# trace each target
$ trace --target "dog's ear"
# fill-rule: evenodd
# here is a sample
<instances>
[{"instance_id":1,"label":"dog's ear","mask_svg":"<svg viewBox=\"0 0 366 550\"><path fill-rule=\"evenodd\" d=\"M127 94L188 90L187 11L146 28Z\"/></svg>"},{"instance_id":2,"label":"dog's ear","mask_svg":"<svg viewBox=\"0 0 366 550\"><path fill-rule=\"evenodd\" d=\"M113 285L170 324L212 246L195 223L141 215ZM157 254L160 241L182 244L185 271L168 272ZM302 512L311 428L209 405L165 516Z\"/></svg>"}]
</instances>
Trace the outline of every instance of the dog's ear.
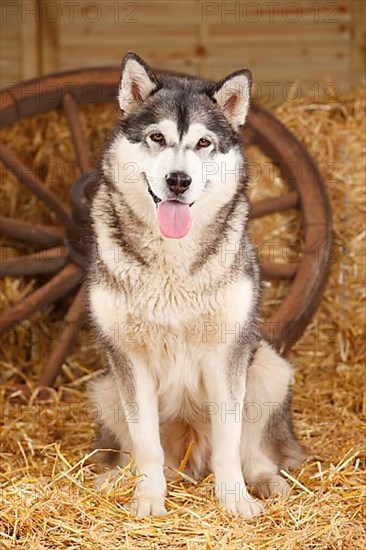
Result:
<instances>
[{"instance_id":1,"label":"dog's ear","mask_svg":"<svg viewBox=\"0 0 366 550\"><path fill-rule=\"evenodd\" d=\"M231 74L216 84L211 96L222 110L225 116L236 132L245 122L249 108L251 91L252 79L251 72L246 68Z\"/></svg>"},{"instance_id":2,"label":"dog's ear","mask_svg":"<svg viewBox=\"0 0 366 550\"><path fill-rule=\"evenodd\" d=\"M152 92L158 88L158 80L148 65L138 56L134 52L130 52L125 55L122 64L122 72L119 87L118 98L120 107L124 114L128 115L136 109L138 105L145 101Z\"/></svg>"}]
</instances>

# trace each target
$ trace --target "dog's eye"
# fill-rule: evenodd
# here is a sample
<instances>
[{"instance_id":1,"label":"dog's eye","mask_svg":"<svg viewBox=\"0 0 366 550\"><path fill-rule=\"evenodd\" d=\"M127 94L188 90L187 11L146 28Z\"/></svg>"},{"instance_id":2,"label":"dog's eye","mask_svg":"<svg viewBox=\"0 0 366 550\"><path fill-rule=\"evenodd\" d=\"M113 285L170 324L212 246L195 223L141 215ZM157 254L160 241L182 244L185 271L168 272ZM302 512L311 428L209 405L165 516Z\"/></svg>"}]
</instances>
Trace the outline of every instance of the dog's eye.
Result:
<instances>
[{"instance_id":1,"label":"dog's eye","mask_svg":"<svg viewBox=\"0 0 366 550\"><path fill-rule=\"evenodd\" d=\"M202 138L198 141L197 146L199 148L205 148L210 146L211 144L211 143L208 139Z\"/></svg>"},{"instance_id":2,"label":"dog's eye","mask_svg":"<svg viewBox=\"0 0 366 550\"><path fill-rule=\"evenodd\" d=\"M151 140L158 143L162 145L163 143L164 145L165 141L163 134L159 132L155 132L151 134L150 137Z\"/></svg>"}]
</instances>

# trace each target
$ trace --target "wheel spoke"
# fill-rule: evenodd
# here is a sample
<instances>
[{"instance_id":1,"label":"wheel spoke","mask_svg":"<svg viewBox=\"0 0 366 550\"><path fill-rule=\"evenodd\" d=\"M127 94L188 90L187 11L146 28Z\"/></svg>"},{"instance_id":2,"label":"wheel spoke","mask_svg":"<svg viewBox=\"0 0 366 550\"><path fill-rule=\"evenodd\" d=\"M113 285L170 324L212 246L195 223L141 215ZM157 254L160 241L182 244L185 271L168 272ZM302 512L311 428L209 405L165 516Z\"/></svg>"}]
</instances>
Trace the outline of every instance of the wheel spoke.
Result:
<instances>
[{"instance_id":1,"label":"wheel spoke","mask_svg":"<svg viewBox=\"0 0 366 550\"><path fill-rule=\"evenodd\" d=\"M44 184L31 169L24 164L4 143L0 142L0 158L11 172L17 177L19 181L25 185L43 202L49 207L63 224L66 224L70 222L70 211L68 207L60 201L56 195L50 190L46 188Z\"/></svg>"},{"instance_id":2,"label":"wheel spoke","mask_svg":"<svg viewBox=\"0 0 366 550\"><path fill-rule=\"evenodd\" d=\"M35 291L24 299L21 303L17 304L14 308L0 316L0 334L6 333L19 323L30 316L48 305L67 293L79 283L82 277L82 270L74 264L68 264L64 269L43 286Z\"/></svg>"},{"instance_id":3,"label":"wheel spoke","mask_svg":"<svg viewBox=\"0 0 366 550\"><path fill-rule=\"evenodd\" d=\"M52 247L62 243L65 236L64 230L56 227L44 225L34 225L30 223L9 218L0 215L0 234L7 237L27 243L39 245L43 247Z\"/></svg>"},{"instance_id":4,"label":"wheel spoke","mask_svg":"<svg viewBox=\"0 0 366 550\"><path fill-rule=\"evenodd\" d=\"M90 153L86 142L83 135L78 109L76 101L70 93L66 93L63 97L63 107L69 128L78 163L83 174L89 173L92 169L90 163Z\"/></svg>"},{"instance_id":5,"label":"wheel spoke","mask_svg":"<svg viewBox=\"0 0 366 550\"><path fill-rule=\"evenodd\" d=\"M0 265L0 277L9 276L20 276L53 273L60 271L68 263L69 253L68 247L62 246L53 248L40 251L33 254L29 254L13 258L3 261Z\"/></svg>"},{"instance_id":6,"label":"wheel spoke","mask_svg":"<svg viewBox=\"0 0 366 550\"><path fill-rule=\"evenodd\" d=\"M297 263L287 263L283 264L274 262L269 262L263 261L260 263L262 276L266 279L290 279L294 278L296 274L299 267Z\"/></svg>"},{"instance_id":7,"label":"wheel spoke","mask_svg":"<svg viewBox=\"0 0 366 550\"><path fill-rule=\"evenodd\" d=\"M278 212L297 207L299 203L299 197L296 191L292 191L287 194L280 197L261 200L253 203L251 205L249 216L252 219L259 218L273 213Z\"/></svg>"},{"instance_id":8,"label":"wheel spoke","mask_svg":"<svg viewBox=\"0 0 366 550\"><path fill-rule=\"evenodd\" d=\"M85 290L83 285L78 292L64 319L66 325L61 335L53 349L40 378L37 384L39 386L51 386L54 382L63 364L75 342L78 334L82 327L86 317L85 296Z\"/></svg>"}]
</instances>

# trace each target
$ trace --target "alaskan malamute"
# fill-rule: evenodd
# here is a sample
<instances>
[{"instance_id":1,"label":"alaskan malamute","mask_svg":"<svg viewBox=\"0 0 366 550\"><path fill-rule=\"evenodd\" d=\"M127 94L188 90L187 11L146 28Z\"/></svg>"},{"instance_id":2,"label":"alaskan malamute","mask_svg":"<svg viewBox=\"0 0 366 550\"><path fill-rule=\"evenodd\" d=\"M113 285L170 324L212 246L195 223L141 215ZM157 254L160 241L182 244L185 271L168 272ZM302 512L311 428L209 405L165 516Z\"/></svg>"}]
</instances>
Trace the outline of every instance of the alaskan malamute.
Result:
<instances>
[{"instance_id":1,"label":"alaskan malamute","mask_svg":"<svg viewBox=\"0 0 366 550\"><path fill-rule=\"evenodd\" d=\"M121 453L103 453L110 457L132 455L141 478L136 490L136 512L138 516L165 514L166 475L179 468L189 446L191 450L185 472L196 480L214 472L217 499L227 511L247 517L263 512L263 505L248 493L248 486L260 497L287 492L287 484L279 474L279 469L296 463L303 455L293 433L290 416L290 396L293 373L291 366L261 337L258 321L258 309L261 287L257 258L247 232L248 204L245 192L247 179L241 134L250 104L251 74L247 69L239 70L217 83L181 76L157 76L136 54L130 53L124 57L118 96L121 118L104 152L99 185L92 202L91 212L93 240L88 278L89 306L101 350L108 363L108 371L92 383L91 397L100 412L99 449L120 449Z\"/></svg>"}]
</instances>

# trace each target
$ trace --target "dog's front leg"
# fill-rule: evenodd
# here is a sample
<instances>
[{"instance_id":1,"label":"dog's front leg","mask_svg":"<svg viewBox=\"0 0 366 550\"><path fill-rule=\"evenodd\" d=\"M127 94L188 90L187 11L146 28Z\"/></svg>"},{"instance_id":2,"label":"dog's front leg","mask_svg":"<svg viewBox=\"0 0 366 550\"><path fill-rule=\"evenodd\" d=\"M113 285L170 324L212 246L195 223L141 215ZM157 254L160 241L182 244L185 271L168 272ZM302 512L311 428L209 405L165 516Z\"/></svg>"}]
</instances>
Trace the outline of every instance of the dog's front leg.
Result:
<instances>
[{"instance_id":1,"label":"dog's front leg","mask_svg":"<svg viewBox=\"0 0 366 550\"><path fill-rule=\"evenodd\" d=\"M260 502L249 495L243 475L241 461L240 448L244 400L245 395L247 362L244 358L240 358L240 365L234 364L228 355L225 345L209 363L205 374L207 395L209 399L206 410L212 426L212 449L211 464L215 479L216 496L225 509L234 514L239 514L245 517L253 517L263 512L264 508Z\"/></svg>"},{"instance_id":2,"label":"dog's front leg","mask_svg":"<svg viewBox=\"0 0 366 550\"><path fill-rule=\"evenodd\" d=\"M159 429L159 420L157 391L149 369L139 358L133 357L126 358L121 352L112 358L111 365L118 389L119 397L124 407L130 407L132 403L135 412L127 423L133 448L135 462L139 473L142 477L136 489L136 514L140 517L148 515L164 515L166 511L164 504L166 489L166 482L163 469L164 465L164 455L160 440ZM124 376L121 376L121 363L123 366Z\"/></svg>"}]
</instances>

